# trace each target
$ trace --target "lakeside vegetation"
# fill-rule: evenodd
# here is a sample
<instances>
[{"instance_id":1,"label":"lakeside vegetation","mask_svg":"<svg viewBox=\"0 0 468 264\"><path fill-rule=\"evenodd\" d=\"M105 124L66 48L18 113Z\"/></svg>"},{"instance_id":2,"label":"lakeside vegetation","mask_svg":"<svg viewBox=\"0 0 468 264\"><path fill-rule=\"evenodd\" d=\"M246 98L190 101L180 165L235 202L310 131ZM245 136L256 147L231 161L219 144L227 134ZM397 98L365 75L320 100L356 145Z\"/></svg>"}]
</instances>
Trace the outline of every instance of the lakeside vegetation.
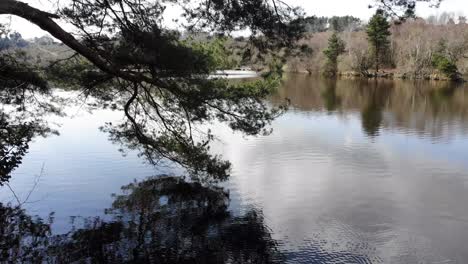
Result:
<instances>
[{"instance_id":1,"label":"lakeside vegetation","mask_svg":"<svg viewBox=\"0 0 468 264\"><path fill-rule=\"evenodd\" d=\"M432 16L426 19L420 18L410 19L402 23L396 23L388 19L388 34L382 50L377 52L369 34L369 28L373 24L366 24L356 18L352 19L348 18L343 21L351 21L347 24L343 23L338 27L332 25L328 19L323 18L309 19L313 24L307 28L314 29L299 42L313 51L306 56L296 56L289 59L287 65L287 70L293 72L320 73L326 71L329 63L323 51L330 49L329 41L333 39L335 34L342 41L345 47L345 51L341 53L337 62L337 71L339 75L358 76L375 76L377 71L379 77L389 77L415 79L451 80L468 76L468 25L465 17L446 13L436 16ZM376 69L376 58L381 69Z\"/></svg>"},{"instance_id":2,"label":"lakeside vegetation","mask_svg":"<svg viewBox=\"0 0 468 264\"><path fill-rule=\"evenodd\" d=\"M304 19L305 30L304 37L296 43L299 49L293 52L289 50L278 50L278 54L265 53L257 46L252 44L248 38L219 36L202 32L179 32L180 39L187 44L194 45L210 54L215 69L234 69L242 67L249 67L255 70L265 72L282 64L285 72L318 73L330 76L354 76L414 79L449 80L464 80L468 75L468 24L465 17L447 13L425 18L409 18L403 23L389 18L383 13L378 13L367 23L353 16L331 17L308 17ZM74 50L46 35L40 38L24 39L19 33L4 31L0 37L0 50L13 52L19 59L37 70L45 68L57 60L65 60L74 55ZM377 30L384 30L371 36Z\"/></svg>"},{"instance_id":3,"label":"lakeside vegetation","mask_svg":"<svg viewBox=\"0 0 468 264\"><path fill-rule=\"evenodd\" d=\"M292 53L286 50L280 50L278 54L262 53L260 48L252 44L247 38L218 36L204 32L189 33L180 32L180 39L187 44L204 51L211 56L213 70L222 69L234 69L242 67L250 67L255 70L265 72L282 65L285 72L317 73L332 77L338 75L352 77L356 76L412 79L459 80L466 79L468 75L468 25L465 17L447 13L429 17L409 19L402 23L388 19L384 13L377 13L367 24L358 18L350 16L336 17L308 17L304 19L306 31L303 38L296 43L299 49ZM56 61L65 60L77 56L72 49L48 36L26 40L17 32L3 31L0 37L0 50L17 58L27 67L37 71L42 71ZM51 80L56 79L56 72L47 76ZM92 66L81 58L82 63Z\"/></svg>"}]
</instances>

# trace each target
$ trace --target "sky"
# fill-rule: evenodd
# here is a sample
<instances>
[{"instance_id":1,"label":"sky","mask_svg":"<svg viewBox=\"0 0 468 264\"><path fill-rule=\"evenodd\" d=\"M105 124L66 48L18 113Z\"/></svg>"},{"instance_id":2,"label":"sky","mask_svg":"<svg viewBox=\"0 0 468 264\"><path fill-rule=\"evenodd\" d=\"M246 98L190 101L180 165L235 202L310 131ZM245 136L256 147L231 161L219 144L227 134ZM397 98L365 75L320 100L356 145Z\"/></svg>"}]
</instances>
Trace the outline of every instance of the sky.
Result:
<instances>
[{"instance_id":1,"label":"sky","mask_svg":"<svg viewBox=\"0 0 468 264\"><path fill-rule=\"evenodd\" d=\"M300 6L303 8L307 15L326 16L338 16L351 15L366 20L372 15L375 10L367 8L370 4L374 3L374 0L285 0L285 2L291 5ZM461 15L468 15L468 0L443 0L439 8L431 8L428 4L418 3L417 11L417 15L423 17L427 17L431 15L435 15L445 12L454 13L456 16ZM24 38L30 38L39 37L45 35L46 33L36 26L23 19L14 17L9 17L4 15L0 15L0 22L10 21L11 28L21 33ZM45 11L50 10L52 6L49 2L49 0L21 0L35 7ZM176 16L173 12L172 16Z\"/></svg>"},{"instance_id":2,"label":"sky","mask_svg":"<svg viewBox=\"0 0 468 264\"><path fill-rule=\"evenodd\" d=\"M301 6L302 6L308 15L325 16L340 16L351 15L366 20L370 18L376 9L369 9L368 6L376 2L372 0L288 0L286 2ZM443 0L439 8L430 8L427 3L418 3L417 14L418 16L425 17L443 12L452 12L458 15L463 13L468 14L468 0Z\"/></svg>"}]
</instances>

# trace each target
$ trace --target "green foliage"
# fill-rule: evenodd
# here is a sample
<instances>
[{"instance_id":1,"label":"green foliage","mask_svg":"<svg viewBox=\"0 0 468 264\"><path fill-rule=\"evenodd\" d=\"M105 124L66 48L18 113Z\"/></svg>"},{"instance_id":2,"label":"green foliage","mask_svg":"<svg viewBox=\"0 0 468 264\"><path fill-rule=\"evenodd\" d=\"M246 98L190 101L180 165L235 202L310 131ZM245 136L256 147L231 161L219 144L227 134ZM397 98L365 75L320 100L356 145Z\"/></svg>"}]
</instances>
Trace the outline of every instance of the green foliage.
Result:
<instances>
[{"instance_id":1,"label":"green foliage","mask_svg":"<svg viewBox=\"0 0 468 264\"><path fill-rule=\"evenodd\" d=\"M458 68L455 61L450 56L449 52L447 52L448 48L447 41L444 39L440 39L436 47L435 52L432 56L431 61L433 67L441 72L449 78L453 80L457 79L459 74L458 73Z\"/></svg>"},{"instance_id":2,"label":"green foliage","mask_svg":"<svg viewBox=\"0 0 468 264\"><path fill-rule=\"evenodd\" d=\"M227 49L227 38L219 38L215 38L205 41L194 41L190 39L182 42L188 48L190 48L194 51L192 52L201 54L200 58L202 58L206 61L202 63L197 63L200 65L206 65L209 73L211 73L215 70L231 69L239 65L236 61L232 55L232 50Z\"/></svg>"},{"instance_id":3,"label":"green foliage","mask_svg":"<svg viewBox=\"0 0 468 264\"><path fill-rule=\"evenodd\" d=\"M331 36L328 41L328 47L323 52L325 55L327 59L325 72L323 72L327 75L335 76L337 72L338 57L345 52L345 44L341 38L340 39L338 35L335 31Z\"/></svg>"},{"instance_id":4,"label":"green foliage","mask_svg":"<svg viewBox=\"0 0 468 264\"><path fill-rule=\"evenodd\" d=\"M29 144L33 137L41 135L42 136L53 132L53 131L44 126L39 120L28 120L28 115L19 110L14 114L17 116L12 116L2 110L0 113L0 187L11 177L11 172L21 164L24 156L29 151Z\"/></svg>"},{"instance_id":5,"label":"green foliage","mask_svg":"<svg viewBox=\"0 0 468 264\"><path fill-rule=\"evenodd\" d=\"M456 79L458 76L458 69L456 64L451 60L447 57L442 54L438 53L437 53L432 56L432 63L435 68L444 74L451 79Z\"/></svg>"},{"instance_id":6,"label":"green foliage","mask_svg":"<svg viewBox=\"0 0 468 264\"><path fill-rule=\"evenodd\" d=\"M80 56L76 55L73 58L52 64L45 71L47 80L57 86L66 89L77 89L84 88L88 90L95 88L94 93L102 94L109 92L110 90L107 82L112 78L108 75L98 70L87 60Z\"/></svg>"},{"instance_id":7,"label":"green foliage","mask_svg":"<svg viewBox=\"0 0 468 264\"><path fill-rule=\"evenodd\" d=\"M368 41L370 42L373 52L375 63L376 71L378 72L381 61L381 58L384 52L388 49L389 43L390 43L388 39L391 34L389 30L390 25L383 11L379 10L373 16L369 22L366 32L368 37Z\"/></svg>"},{"instance_id":8,"label":"green foliage","mask_svg":"<svg viewBox=\"0 0 468 264\"><path fill-rule=\"evenodd\" d=\"M283 111L281 107L272 109L266 106L263 101L278 85L280 77L276 74L272 74L268 78L238 83L233 83L223 79L211 79L199 78L171 80L170 85L175 89L180 89L180 94L175 95L162 90L149 90L144 87L138 87L142 94L135 96L133 104L138 107L131 106L128 102L125 110L129 117L129 121L120 125L110 125L105 127L104 131L109 133L111 140L125 146L129 149L136 149L154 165L168 160L178 162L191 175L197 178L210 178L214 181L224 180L228 178L230 164L219 157L210 154L209 142L214 139L210 131L204 132L192 128L217 120L228 125L231 129L250 135L256 135L260 133L270 133L266 126ZM151 127L142 122L146 120L157 121L159 126ZM198 142L193 142L195 137ZM135 120L132 116L136 116Z\"/></svg>"},{"instance_id":9,"label":"green foliage","mask_svg":"<svg viewBox=\"0 0 468 264\"><path fill-rule=\"evenodd\" d=\"M32 85L38 88L42 93L48 89L48 84L42 77L35 65L31 65L31 63L27 55L24 51L20 50L15 50L15 51L0 53L0 87L4 89L7 88L15 87Z\"/></svg>"},{"instance_id":10,"label":"green foliage","mask_svg":"<svg viewBox=\"0 0 468 264\"><path fill-rule=\"evenodd\" d=\"M7 117L3 113L0 116L0 160L1 158L0 167L0 186L2 186L4 181L8 179L10 174L22 161L23 156L25 155L28 150L29 146L29 142L34 134L30 128L30 124L10 124Z\"/></svg>"},{"instance_id":11,"label":"green foliage","mask_svg":"<svg viewBox=\"0 0 468 264\"><path fill-rule=\"evenodd\" d=\"M265 52L286 46L291 48L300 37L304 31L304 25L302 9L288 5L281 1L272 2L263 0L248 0L242 1L220 0L214 1L201 1L194 4L195 8L185 8L186 14L185 15L193 24L191 29L195 28L200 31L219 32L225 33L241 29L249 28L252 33L252 39L255 39L258 48ZM182 1L172 1L175 2L184 2ZM262 36L257 38L253 36Z\"/></svg>"}]
</instances>

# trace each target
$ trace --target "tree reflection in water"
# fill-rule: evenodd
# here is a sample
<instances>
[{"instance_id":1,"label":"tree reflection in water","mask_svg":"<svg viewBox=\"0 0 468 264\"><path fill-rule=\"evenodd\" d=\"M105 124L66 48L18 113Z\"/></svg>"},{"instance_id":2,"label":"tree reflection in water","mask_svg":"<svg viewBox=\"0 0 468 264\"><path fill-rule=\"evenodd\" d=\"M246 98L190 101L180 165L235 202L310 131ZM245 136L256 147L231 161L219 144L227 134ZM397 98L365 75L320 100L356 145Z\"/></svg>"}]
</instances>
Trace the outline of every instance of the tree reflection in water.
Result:
<instances>
[{"instance_id":1,"label":"tree reflection in water","mask_svg":"<svg viewBox=\"0 0 468 264\"><path fill-rule=\"evenodd\" d=\"M338 96L336 92L337 80L333 78L334 79L325 79L323 83L324 87L324 89L322 93L321 93L324 103L325 107L328 112L332 112L336 110L340 107L341 102L341 98Z\"/></svg>"},{"instance_id":2,"label":"tree reflection in water","mask_svg":"<svg viewBox=\"0 0 468 264\"><path fill-rule=\"evenodd\" d=\"M37 136L45 136L54 131L37 121L25 121L23 117L12 117L6 113L0 111L0 187L9 180L11 172L20 165L24 156L27 152L29 148L29 144L32 139Z\"/></svg>"},{"instance_id":3,"label":"tree reflection in water","mask_svg":"<svg viewBox=\"0 0 468 264\"><path fill-rule=\"evenodd\" d=\"M0 261L69 263L74 262L99 263L123 263L127 262L138 263L268 263L281 261L282 257L263 220L261 214L251 211L242 216L234 216L226 210L229 204L229 194L221 187L205 186L196 182L188 182L181 178L161 176L130 184L122 188L124 194L115 196L112 207L104 212L112 219L107 221L99 217L88 219L83 227L75 229L64 235L51 235L50 222L28 216L21 208L4 205L0 207L0 224L1 248Z\"/></svg>"},{"instance_id":4,"label":"tree reflection in water","mask_svg":"<svg viewBox=\"0 0 468 264\"><path fill-rule=\"evenodd\" d=\"M452 82L440 82L418 81L376 79L356 79L340 78L333 80L325 79L318 76L298 75L290 74L281 87L271 98L272 105L280 104L284 98L288 98L294 110L306 113L328 113L333 112L334 116L347 118L358 112L363 133L368 137L375 138L384 130L399 131L406 134L414 134L420 137L428 137L438 140L443 139L447 140L453 138L455 133L468 134L466 126L459 127L460 121L464 124L468 122L468 105L466 85Z\"/></svg>"},{"instance_id":5,"label":"tree reflection in water","mask_svg":"<svg viewBox=\"0 0 468 264\"><path fill-rule=\"evenodd\" d=\"M44 116L51 114L62 115L61 109L57 106L59 101L58 98L51 96L48 88L41 86L32 86L25 83L0 83L0 187L9 180L12 171L20 165L24 156L28 152L30 142L34 137L41 136L46 136L52 133L57 134L44 120ZM41 100L41 97L46 97L48 100ZM13 89L10 85L16 85Z\"/></svg>"},{"instance_id":6,"label":"tree reflection in water","mask_svg":"<svg viewBox=\"0 0 468 264\"><path fill-rule=\"evenodd\" d=\"M388 101L393 88L393 83L377 83L377 80L374 80L374 82L370 82L367 86L359 86L364 88L360 89L360 94L365 94L364 98L367 98L367 102L364 103L364 106L361 112L362 127L364 132L370 137L374 137L378 136L382 125L383 119L383 111Z\"/></svg>"}]
</instances>

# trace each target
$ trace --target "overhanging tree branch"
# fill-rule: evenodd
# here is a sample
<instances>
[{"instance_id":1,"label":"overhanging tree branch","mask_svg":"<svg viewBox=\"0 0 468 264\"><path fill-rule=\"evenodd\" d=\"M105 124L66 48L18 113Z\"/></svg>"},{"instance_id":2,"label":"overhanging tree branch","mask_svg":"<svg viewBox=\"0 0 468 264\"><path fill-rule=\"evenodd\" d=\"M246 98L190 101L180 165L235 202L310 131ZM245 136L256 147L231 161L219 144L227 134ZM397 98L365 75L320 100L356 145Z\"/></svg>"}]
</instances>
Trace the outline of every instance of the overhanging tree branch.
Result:
<instances>
[{"instance_id":1,"label":"overhanging tree branch","mask_svg":"<svg viewBox=\"0 0 468 264\"><path fill-rule=\"evenodd\" d=\"M53 19L61 18L57 15L42 11L36 8L32 7L25 3L14 0L2 0L0 3L0 14L5 14L14 15L25 19L36 25L64 43L66 45L87 59L102 71L120 78L133 82L147 82L156 85L163 85L163 83L157 80L145 76L141 74L133 74L127 71L125 72L111 65L101 58L98 54L81 43L72 35L59 26Z\"/></svg>"}]
</instances>

